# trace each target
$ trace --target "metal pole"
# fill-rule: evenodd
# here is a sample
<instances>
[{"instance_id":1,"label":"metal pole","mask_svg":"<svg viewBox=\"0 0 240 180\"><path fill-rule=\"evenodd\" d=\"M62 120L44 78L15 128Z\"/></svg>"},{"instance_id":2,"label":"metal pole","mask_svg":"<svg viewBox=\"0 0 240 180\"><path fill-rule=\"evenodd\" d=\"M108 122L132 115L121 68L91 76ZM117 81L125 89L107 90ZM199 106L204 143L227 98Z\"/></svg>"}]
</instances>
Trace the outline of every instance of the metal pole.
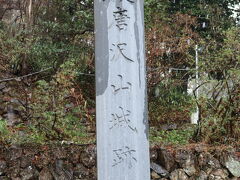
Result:
<instances>
[{"instance_id":1,"label":"metal pole","mask_svg":"<svg viewBox=\"0 0 240 180\"><path fill-rule=\"evenodd\" d=\"M196 45L195 51L196 53L196 57L195 61L196 65L196 87L200 86L199 85L199 75L198 68L199 70L198 63L199 63L198 56L198 45ZM196 91L196 97L198 101L199 95L199 87Z\"/></svg>"},{"instance_id":2,"label":"metal pole","mask_svg":"<svg viewBox=\"0 0 240 180\"><path fill-rule=\"evenodd\" d=\"M195 50L195 63L196 67L195 78L195 82L196 86L194 86L198 89L196 89L196 98L198 101L199 95L199 88L196 87L200 86L199 85L199 68L198 63L199 65L198 54L198 45L196 45ZM192 113L191 120L192 124L198 124L199 118L199 110L198 105L195 113L194 111L193 115Z\"/></svg>"},{"instance_id":3,"label":"metal pole","mask_svg":"<svg viewBox=\"0 0 240 180\"><path fill-rule=\"evenodd\" d=\"M147 109L146 83L144 33L144 13L143 0L94 0L95 18L95 37L96 91L96 102L97 132L97 150L98 180L150 180L150 166L148 132Z\"/></svg>"}]
</instances>

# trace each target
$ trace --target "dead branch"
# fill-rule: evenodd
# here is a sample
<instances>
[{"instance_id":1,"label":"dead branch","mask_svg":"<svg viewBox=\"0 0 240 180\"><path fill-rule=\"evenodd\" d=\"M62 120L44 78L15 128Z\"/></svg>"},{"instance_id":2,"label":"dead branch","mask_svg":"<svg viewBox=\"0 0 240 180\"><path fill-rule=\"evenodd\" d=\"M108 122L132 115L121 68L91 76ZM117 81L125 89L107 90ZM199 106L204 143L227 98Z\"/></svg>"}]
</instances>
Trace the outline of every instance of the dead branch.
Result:
<instances>
[{"instance_id":1,"label":"dead branch","mask_svg":"<svg viewBox=\"0 0 240 180\"><path fill-rule=\"evenodd\" d=\"M39 74L43 72L45 72L53 68L51 67L48 68L37 72L36 72L28 74L23 76L10 78L0 80L0 83L4 82L15 81L13 80L17 81L21 81L24 77L25 78Z\"/></svg>"}]
</instances>

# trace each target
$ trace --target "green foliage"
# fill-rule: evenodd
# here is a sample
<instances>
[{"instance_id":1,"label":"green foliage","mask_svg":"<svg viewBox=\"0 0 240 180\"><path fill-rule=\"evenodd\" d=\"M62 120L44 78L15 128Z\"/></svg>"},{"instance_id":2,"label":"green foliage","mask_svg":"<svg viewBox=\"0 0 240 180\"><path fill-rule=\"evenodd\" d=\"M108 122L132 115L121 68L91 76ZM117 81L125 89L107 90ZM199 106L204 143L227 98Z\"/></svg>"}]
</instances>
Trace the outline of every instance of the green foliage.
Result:
<instances>
[{"instance_id":1,"label":"green foliage","mask_svg":"<svg viewBox=\"0 0 240 180\"><path fill-rule=\"evenodd\" d=\"M169 131L163 130L155 130L154 128L150 128L150 141L152 145L156 145L154 144L160 145L158 144L165 145L184 145L189 143L192 139L194 132L194 128L192 127L188 127L184 129L173 130Z\"/></svg>"},{"instance_id":2,"label":"green foliage","mask_svg":"<svg viewBox=\"0 0 240 180\"><path fill-rule=\"evenodd\" d=\"M240 128L239 119L239 110L240 104L239 100L240 96L240 75L239 71L240 65L240 35L239 37L240 31L239 27L233 27L228 30L223 32L224 38L221 48L214 46L208 49L206 55L207 57L204 63L201 67L202 71L209 74L209 79L215 79L216 83L212 83L212 97L202 97L198 103L200 107L201 111L201 120L197 134L199 139L203 140L207 142L216 142L227 143L231 142L238 141L240 135L239 126ZM214 54L211 53L214 48Z\"/></svg>"},{"instance_id":3,"label":"green foliage","mask_svg":"<svg viewBox=\"0 0 240 180\"><path fill-rule=\"evenodd\" d=\"M177 123L181 123L186 122L189 120L190 114L193 108L193 98L186 93L184 88L181 83L180 84L178 80L171 80L160 83L156 88L155 90L155 94L150 100L149 104L149 108L150 124L155 126L156 127L160 127L162 123L167 123L169 124L174 122Z\"/></svg>"},{"instance_id":4,"label":"green foliage","mask_svg":"<svg viewBox=\"0 0 240 180\"><path fill-rule=\"evenodd\" d=\"M8 136L9 132L7 126L6 121L0 118L0 142L2 140L3 142L3 138L7 136Z\"/></svg>"},{"instance_id":5,"label":"green foliage","mask_svg":"<svg viewBox=\"0 0 240 180\"><path fill-rule=\"evenodd\" d=\"M150 124L155 127L151 131L151 140L157 142L179 144L187 143L193 131L189 129L185 130L161 131L161 123L174 123L190 122L190 114L196 106L193 98L186 94L186 80L195 73L194 71L169 73L170 68L195 69L195 45L197 44L203 48L204 53L200 53L200 75L207 72L209 80L216 79L219 81L214 89L214 96L210 98L202 97L198 102L201 112L201 122L197 130L197 134L200 139L208 142L223 141L221 136L238 139L239 135L239 80L240 48L239 29L231 16L232 11L229 5L237 4L238 0L177 0L173 1L165 0L145 0L145 9L147 53L148 76L149 108ZM87 130L94 131L94 115L88 112L95 107L94 78L83 77L82 73L93 73L94 69L93 6L93 0L48 0L46 1L34 1L32 22L23 14L17 30L9 31L8 25L0 21L0 72L4 69L12 72L16 75L22 75L52 67L52 71L48 72L48 77L40 76L32 82L31 96L28 100L29 112L28 120L18 125L12 129L7 126L5 120L0 120L0 140L17 143L54 141L58 140L70 140L81 143L86 136ZM219 94L226 90L227 95L222 98ZM2 69L2 64L6 65Z\"/></svg>"},{"instance_id":6,"label":"green foliage","mask_svg":"<svg viewBox=\"0 0 240 180\"><path fill-rule=\"evenodd\" d=\"M79 93L75 89L73 85L76 72L72 71L72 68L70 68L73 64L66 62L67 63L61 66L61 71L59 71L49 83L43 80L38 81L36 89L32 92L34 97L31 104L32 113L35 117L32 117L32 124L39 133L45 137L45 139L54 140L71 140L79 143L79 138L86 136L84 127L82 123L87 120L87 111L86 102Z\"/></svg>"},{"instance_id":7,"label":"green foliage","mask_svg":"<svg viewBox=\"0 0 240 180\"><path fill-rule=\"evenodd\" d=\"M25 74L30 72L28 71L36 71L53 66L55 70L59 68L61 64L71 59L77 59L83 70L92 59L90 58L93 52L93 2L88 1L84 1L84 5L78 1L62 0L55 0L48 3L48 7L43 1L41 5L35 4L34 9L34 23L29 28L18 30L16 34L13 35L8 33L6 27L0 34L0 43L2 40L2 46L4 54L8 56L11 61L12 66L15 73L20 73Z\"/></svg>"},{"instance_id":8,"label":"green foliage","mask_svg":"<svg viewBox=\"0 0 240 180\"><path fill-rule=\"evenodd\" d=\"M20 124L15 127L13 128L15 129L10 129L7 125L5 120L1 119L0 122L0 142L8 143L13 144L33 143L35 143L39 144L44 143L44 137L35 130L34 127L29 126L27 128L24 124Z\"/></svg>"}]
</instances>

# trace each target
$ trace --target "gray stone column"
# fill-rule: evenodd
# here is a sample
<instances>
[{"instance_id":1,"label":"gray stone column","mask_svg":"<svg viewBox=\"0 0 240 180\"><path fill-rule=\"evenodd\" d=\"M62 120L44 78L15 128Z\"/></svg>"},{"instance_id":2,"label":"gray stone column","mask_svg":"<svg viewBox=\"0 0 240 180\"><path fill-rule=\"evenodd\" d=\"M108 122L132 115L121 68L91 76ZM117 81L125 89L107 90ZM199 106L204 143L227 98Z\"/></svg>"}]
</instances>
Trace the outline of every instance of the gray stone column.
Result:
<instances>
[{"instance_id":1,"label":"gray stone column","mask_svg":"<svg viewBox=\"0 0 240 180\"><path fill-rule=\"evenodd\" d=\"M95 48L96 78L97 130L98 180L150 180L150 175L148 130L147 111L146 82L144 34L144 13L143 0L94 0L95 18Z\"/></svg>"}]
</instances>

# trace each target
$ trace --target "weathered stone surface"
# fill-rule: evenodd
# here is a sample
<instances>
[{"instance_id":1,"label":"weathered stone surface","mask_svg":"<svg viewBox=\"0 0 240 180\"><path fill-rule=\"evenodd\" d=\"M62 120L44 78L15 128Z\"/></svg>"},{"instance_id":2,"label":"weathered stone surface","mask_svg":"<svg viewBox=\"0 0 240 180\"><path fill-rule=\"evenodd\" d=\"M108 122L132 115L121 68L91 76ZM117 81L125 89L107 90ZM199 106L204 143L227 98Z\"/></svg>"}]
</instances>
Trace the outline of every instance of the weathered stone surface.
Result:
<instances>
[{"instance_id":1,"label":"weathered stone surface","mask_svg":"<svg viewBox=\"0 0 240 180\"><path fill-rule=\"evenodd\" d=\"M0 180L9 180L11 179L6 176L0 176Z\"/></svg>"},{"instance_id":2,"label":"weathered stone surface","mask_svg":"<svg viewBox=\"0 0 240 180\"><path fill-rule=\"evenodd\" d=\"M183 169L187 175L192 176L196 173L197 169L196 171L195 162L195 156L194 156L192 151L180 151L178 152L177 152L176 156L176 160L179 164L180 167L183 168Z\"/></svg>"},{"instance_id":3,"label":"weathered stone surface","mask_svg":"<svg viewBox=\"0 0 240 180\"><path fill-rule=\"evenodd\" d=\"M23 150L21 148L17 147L12 147L14 148L10 148L10 153L7 155L9 155L9 159L11 160L15 160L21 157L22 157L23 153Z\"/></svg>"},{"instance_id":4,"label":"weathered stone surface","mask_svg":"<svg viewBox=\"0 0 240 180\"><path fill-rule=\"evenodd\" d=\"M218 159L214 158L213 155L209 154L211 153L206 153L205 152L201 153L198 157L198 161L199 167L205 169L209 168L216 169L221 168L221 165Z\"/></svg>"},{"instance_id":5,"label":"weathered stone surface","mask_svg":"<svg viewBox=\"0 0 240 180\"><path fill-rule=\"evenodd\" d=\"M208 178L208 176L206 172L202 171L201 170L196 178L196 180L207 180Z\"/></svg>"},{"instance_id":6,"label":"weathered stone surface","mask_svg":"<svg viewBox=\"0 0 240 180\"><path fill-rule=\"evenodd\" d=\"M39 180L53 180L53 177L49 169L47 168L43 168L40 173L39 176Z\"/></svg>"},{"instance_id":7,"label":"weathered stone surface","mask_svg":"<svg viewBox=\"0 0 240 180\"><path fill-rule=\"evenodd\" d=\"M173 171L170 175L170 180L189 180L188 176L186 174L183 169L177 169Z\"/></svg>"},{"instance_id":8,"label":"weathered stone surface","mask_svg":"<svg viewBox=\"0 0 240 180\"><path fill-rule=\"evenodd\" d=\"M168 171L172 171L176 166L176 163L174 159L175 159L172 153L166 149L160 149L158 152L158 158L157 163L163 167Z\"/></svg>"},{"instance_id":9,"label":"weathered stone surface","mask_svg":"<svg viewBox=\"0 0 240 180\"><path fill-rule=\"evenodd\" d=\"M55 165L51 168L50 169L52 174L55 179L62 180L69 180L73 179L73 171L71 165L66 162L65 162L62 160L56 160Z\"/></svg>"},{"instance_id":10,"label":"weathered stone surface","mask_svg":"<svg viewBox=\"0 0 240 180\"><path fill-rule=\"evenodd\" d=\"M56 148L44 146L38 147L29 147L12 146L7 148L0 145L0 171L4 174L0 174L0 180L23 180L23 178L28 179L51 180L55 179L60 180L67 180L71 179L78 180L97 180L96 167L96 150L95 145L87 146L68 145L58 148L65 152L55 154ZM234 161L238 161L236 154L237 152L231 153L233 152L221 154L215 151L209 151L209 153L202 151L198 156L198 153L194 154L196 149L186 151L175 149L177 150L172 151L174 161L179 167L170 172L169 171L169 176L163 176L161 171L163 167L157 164L158 160L157 158L157 162L154 156L151 164L152 172L152 179L157 180L169 180L170 178L179 180L183 179L192 180L239 180L239 177L234 177L230 170L226 166L226 162L230 162L232 156ZM188 160L190 156L194 159L197 155L196 168L197 172L189 177L184 168L186 164L191 164ZM84 154L84 160L80 159L82 154ZM198 161L201 163L198 168ZM218 163L221 158L221 164ZM62 159L58 159L58 157L62 157ZM239 172L237 168L235 172ZM30 165L33 169L29 168ZM215 168L219 166L221 168Z\"/></svg>"},{"instance_id":11,"label":"weathered stone surface","mask_svg":"<svg viewBox=\"0 0 240 180\"><path fill-rule=\"evenodd\" d=\"M21 178L17 177L16 178L14 177L10 179L13 180L21 180Z\"/></svg>"},{"instance_id":12,"label":"weathered stone surface","mask_svg":"<svg viewBox=\"0 0 240 180\"><path fill-rule=\"evenodd\" d=\"M66 152L62 150L64 149L61 147L60 147L56 149L54 153L57 159L62 159L67 156Z\"/></svg>"},{"instance_id":13,"label":"weathered stone surface","mask_svg":"<svg viewBox=\"0 0 240 180\"><path fill-rule=\"evenodd\" d=\"M6 161L2 160L0 160L0 177L2 175L7 167L7 165Z\"/></svg>"},{"instance_id":14,"label":"weathered stone surface","mask_svg":"<svg viewBox=\"0 0 240 180\"><path fill-rule=\"evenodd\" d=\"M86 178L89 174L89 173L88 169L81 164L77 164L75 168L74 166L74 176L78 178Z\"/></svg>"},{"instance_id":15,"label":"weathered stone surface","mask_svg":"<svg viewBox=\"0 0 240 180\"><path fill-rule=\"evenodd\" d=\"M232 175L236 177L240 177L240 162L236 160L232 157L230 157L226 162L226 166L229 171L230 171Z\"/></svg>"},{"instance_id":16,"label":"weathered stone surface","mask_svg":"<svg viewBox=\"0 0 240 180\"><path fill-rule=\"evenodd\" d=\"M21 180L28 180L35 179L39 176L39 172L37 171L35 167L31 166L30 166L26 168L20 172L21 178Z\"/></svg>"},{"instance_id":17,"label":"weathered stone surface","mask_svg":"<svg viewBox=\"0 0 240 180\"><path fill-rule=\"evenodd\" d=\"M152 149L151 151L150 149L150 153L151 159L152 161L156 162L158 157L158 153L156 149Z\"/></svg>"},{"instance_id":18,"label":"weathered stone surface","mask_svg":"<svg viewBox=\"0 0 240 180\"><path fill-rule=\"evenodd\" d=\"M17 167L10 167L7 172L7 174L11 179L19 177L20 171L21 173L21 169Z\"/></svg>"},{"instance_id":19,"label":"weathered stone surface","mask_svg":"<svg viewBox=\"0 0 240 180\"><path fill-rule=\"evenodd\" d=\"M0 83L0 91L1 91L6 88L6 83Z\"/></svg>"},{"instance_id":20,"label":"weathered stone surface","mask_svg":"<svg viewBox=\"0 0 240 180\"><path fill-rule=\"evenodd\" d=\"M42 169L45 167L47 167L50 163L51 161L50 156L51 158L50 154L46 153L43 153L39 156L35 156L35 159L34 164L37 168Z\"/></svg>"},{"instance_id":21,"label":"weathered stone surface","mask_svg":"<svg viewBox=\"0 0 240 180\"><path fill-rule=\"evenodd\" d=\"M27 156L22 156L20 160L20 166L21 168L25 168L32 164L32 160L31 157Z\"/></svg>"},{"instance_id":22,"label":"weathered stone surface","mask_svg":"<svg viewBox=\"0 0 240 180\"><path fill-rule=\"evenodd\" d=\"M169 172L164 169L164 168L159 165L155 163L151 163L150 165L152 170L158 174L164 177L169 175Z\"/></svg>"},{"instance_id":23,"label":"weathered stone surface","mask_svg":"<svg viewBox=\"0 0 240 180\"><path fill-rule=\"evenodd\" d=\"M73 149L71 152L71 156L69 157L70 161L71 162L75 165L79 163L80 161L80 157L81 153L77 150Z\"/></svg>"},{"instance_id":24,"label":"weathered stone surface","mask_svg":"<svg viewBox=\"0 0 240 180\"><path fill-rule=\"evenodd\" d=\"M197 146L196 144L195 150L197 153L201 153L207 150L207 146L204 144L198 144Z\"/></svg>"},{"instance_id":25,"label":"weathered stone surface","mask_svg":"<svg viewBox=\"0 0 240 180\"><path fill-rule=\"evenodd\" d=\"M12 106L10 106L12 105L8 106L7 110L7 114L4 115L5 119L7 120L7 124L8 126L12 126L16 125L22 121L21 119L20 112Z\"/></svg>"},{"instance_id":26,"label":"weathered stone surface","mask_svg":"<svg viewBox=\"0 0 240 180\"><path fill-rule=\"evenodd\" d=\"M148 135L146 85L146 65L144 49L145 49L144 36L144 0L120 0L116 1L110 0L105 1L99 0L95 0L94 12L95 24L95 46L96 104L97 131L98 151L98 179L101 180L113 179L118 180L150 180L150 174L149 143ZM115 16L116 11L118 11L118 15ZM127 124L124 119L127 119Z\"/></svg>"},{"instance_id":27,"label":"weathered stone surface","mask_svg":"<svg viewBox=\"0 0 240 180\"><path fill-rule=\"evenodd\" d=\"M84 166L89 167L91 167L95 165L96 163L96 149L92 147L93 148L89 147L85 152L81 153L81 154L80 158Z\"/></svg>"},{"instance_id":28,"label":"weathered stone surface","mask_svg":"<svg viewBox=\"0 0 240 180\"><path fill-rule=\"evenodd\" d=\"M239 180L239 178L238 177L234 177L229 180Z\"/></svg>"},{"instance_id":29,"label":"weathered stone surface","mask_svg":"<svg viewBox=\"0 0 240 180\"><path fill-rule=\"evenodd\" d=\"M222 169L219 169L212 171L210 174L208 179L211 180L227 180L228 179L228 175L229 175L227 171L228 170Z\"/></svg>"},{"instance_id":30,"label":"weathered stone surface","mask_svg":"<svg viewBox=\"0 0 240 180\"><path fill-rule=\"evenodd\" d=\"M154 180L158 180L162 177L155 172L153 170L151 173L151 179Z\"/></svg>"}]
</instances>

